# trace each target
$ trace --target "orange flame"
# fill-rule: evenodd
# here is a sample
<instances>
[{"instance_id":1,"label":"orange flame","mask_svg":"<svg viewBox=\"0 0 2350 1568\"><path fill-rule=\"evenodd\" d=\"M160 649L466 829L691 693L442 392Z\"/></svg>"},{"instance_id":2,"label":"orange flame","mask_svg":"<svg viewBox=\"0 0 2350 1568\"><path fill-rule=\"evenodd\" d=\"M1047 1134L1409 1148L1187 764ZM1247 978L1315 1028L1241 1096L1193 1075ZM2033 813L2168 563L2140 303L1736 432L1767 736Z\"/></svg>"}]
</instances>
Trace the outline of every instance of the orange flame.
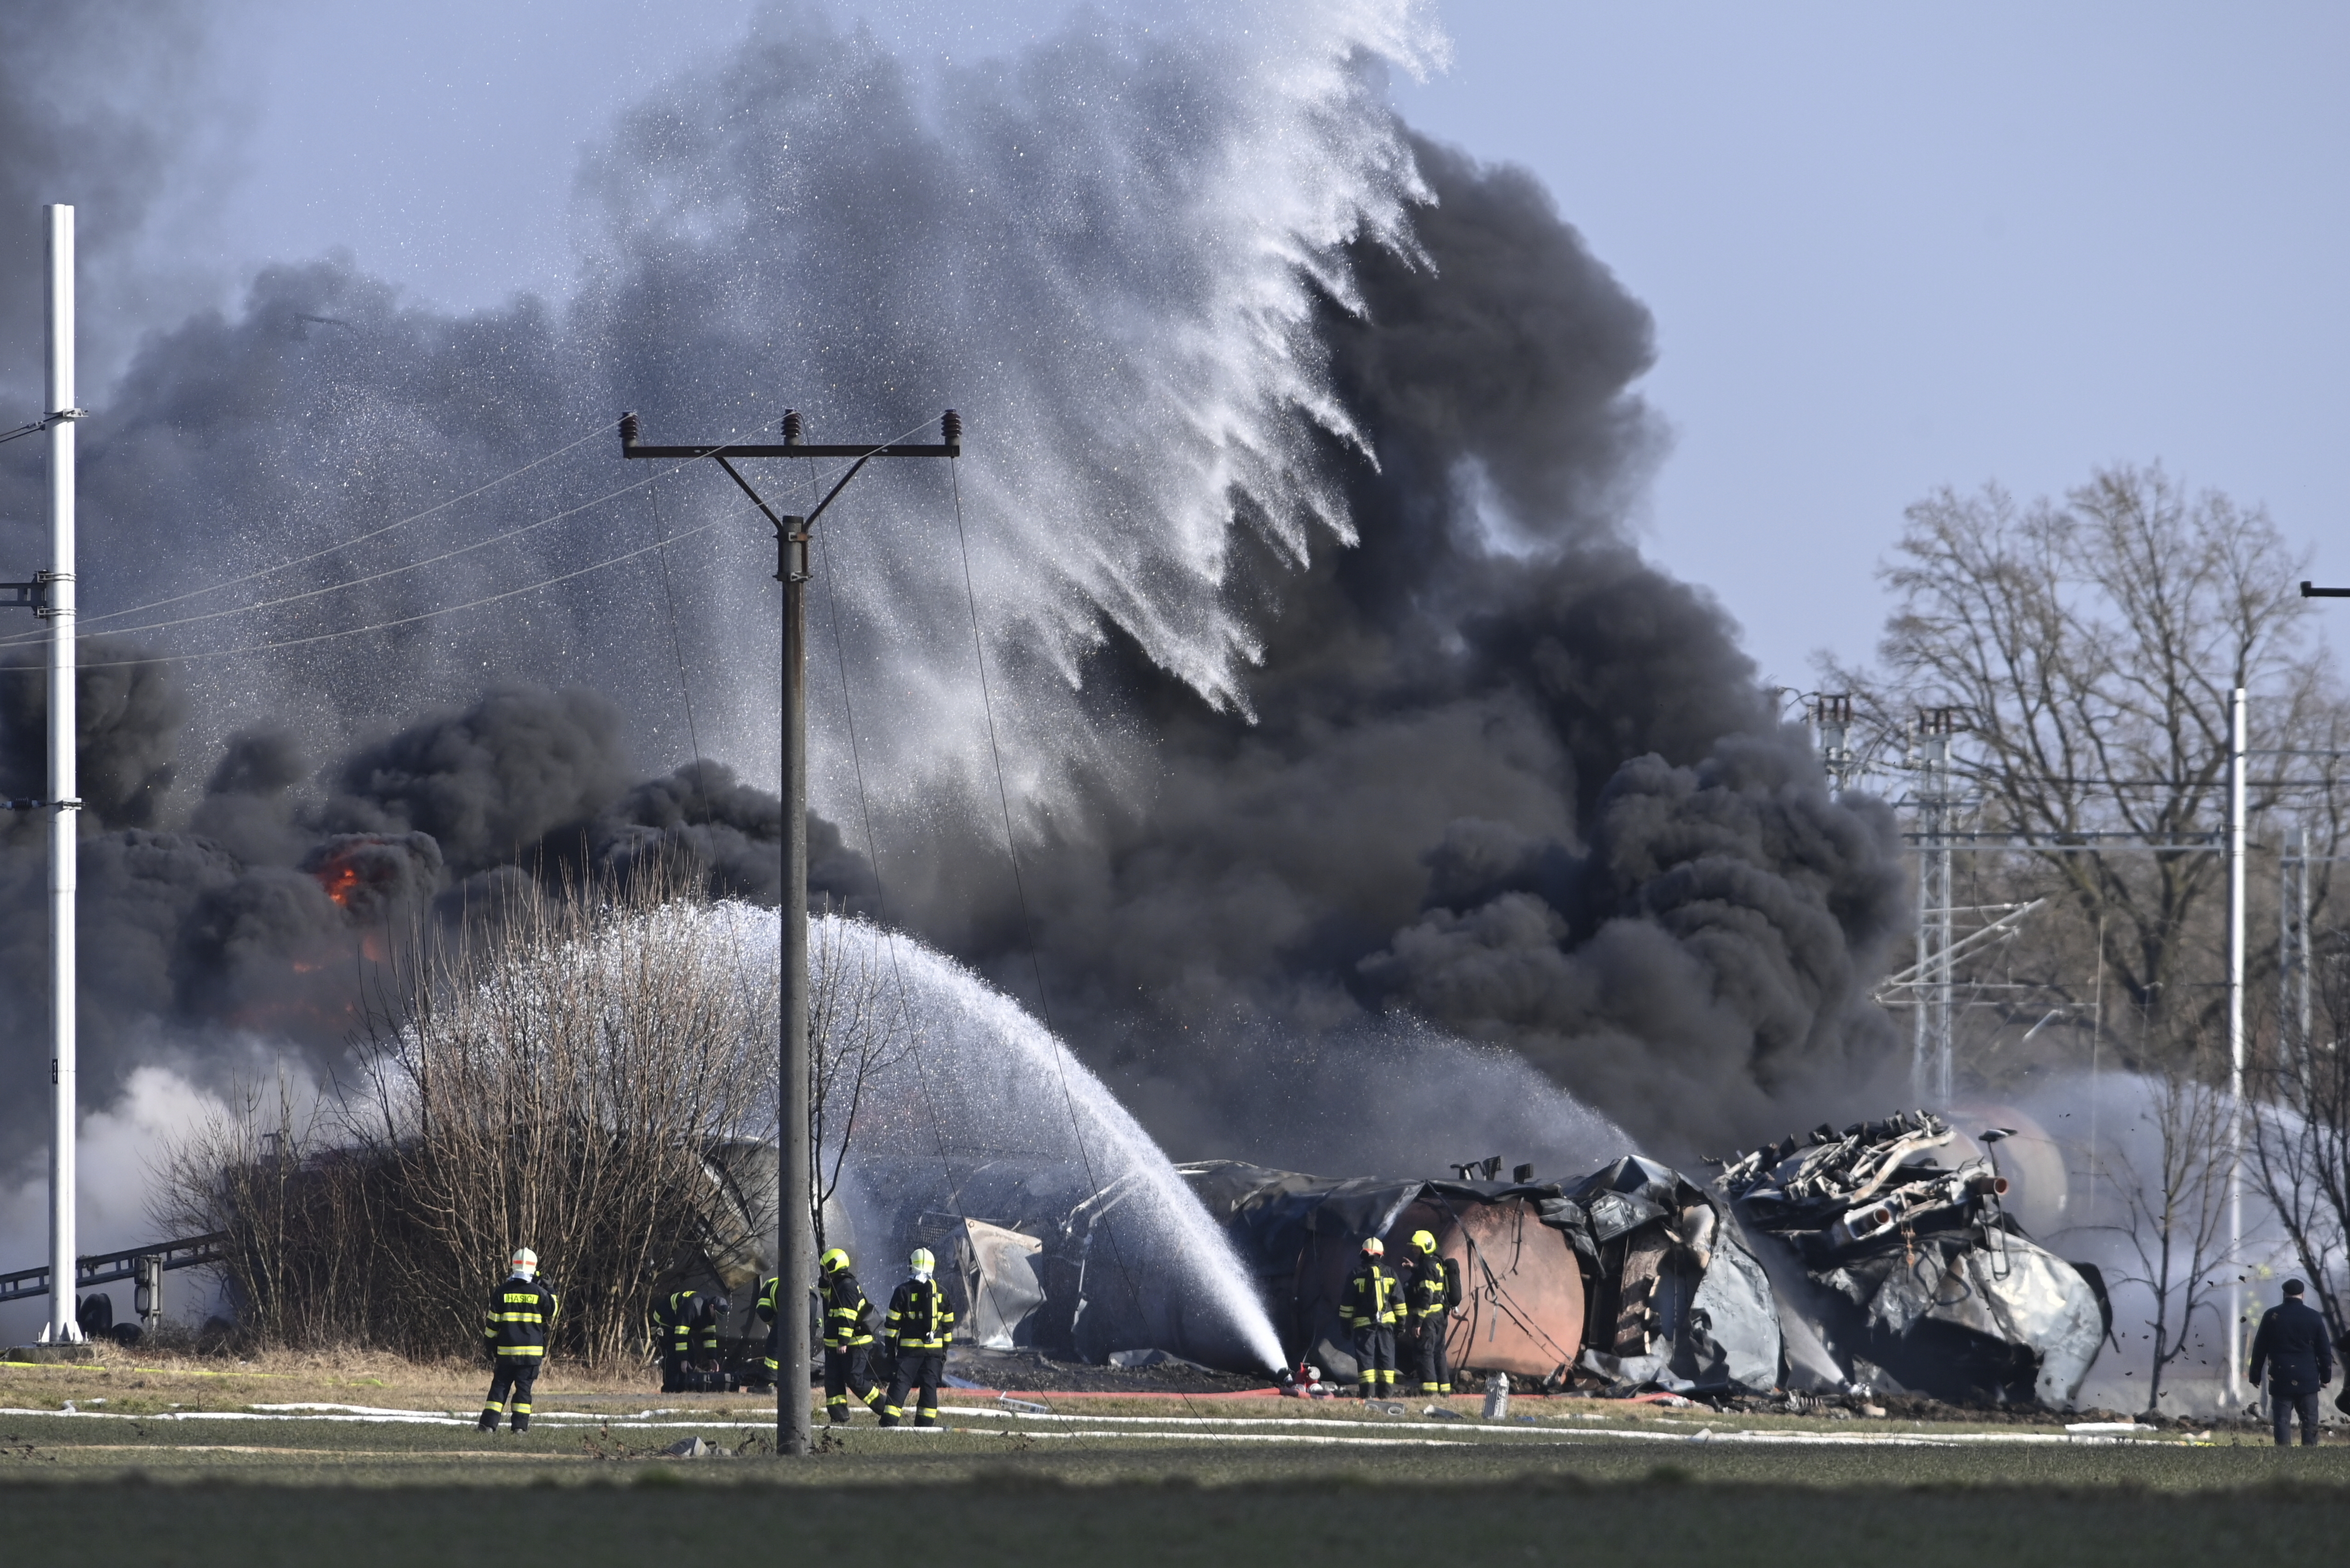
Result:
<instances>
[{"instance_id":1,"label":"orange flame","mask_svg":"<svg viewBox=\"0 0 2350 1568\"><path fill-rule=\"evenodd\" d=\"M350 899L361 881L359 870L355 866L347 862L330 865L318 874L321 884L329 898L340 907L348 908Z\"/></svg>"}]
</instances>

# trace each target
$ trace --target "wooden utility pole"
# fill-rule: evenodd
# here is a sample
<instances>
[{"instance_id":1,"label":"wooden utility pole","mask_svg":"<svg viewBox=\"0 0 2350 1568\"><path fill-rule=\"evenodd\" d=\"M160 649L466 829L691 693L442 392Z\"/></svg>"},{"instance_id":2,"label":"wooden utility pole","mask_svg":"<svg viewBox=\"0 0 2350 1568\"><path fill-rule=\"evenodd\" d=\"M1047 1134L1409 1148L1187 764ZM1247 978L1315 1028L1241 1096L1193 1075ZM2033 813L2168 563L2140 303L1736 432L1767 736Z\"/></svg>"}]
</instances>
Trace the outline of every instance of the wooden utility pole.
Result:
<instances>
[{"instance_id":1,"label":"wooden utility pole","mask_svg":"<svg viewBox=\"0 0 2350 1568\"><path fill-rule=\"evenodd\" d=\"M812 1445L812 1419L807 1372L812 1348L807 1304L816 1288L810 1136L810 1071L808 1029L806 653L805 589L811 572L808 547L815 523L868 462L876 458L958 458L962 452L960 416L951 409L942 417L941 444L805 444L799 413L788 410L782 419L782 444L709 443L654 446L639 444L638 416L624 413L619 427L624 459L714 460L774 524L778 546L777 579L782 583L780 787L784 839L779 1000L779 1196L777 1449L782 1456L806 1455ZM733 460L775 457L853 460L847 471L807 515L776 514L734 465Z\"/></svg>"}]
</instances>

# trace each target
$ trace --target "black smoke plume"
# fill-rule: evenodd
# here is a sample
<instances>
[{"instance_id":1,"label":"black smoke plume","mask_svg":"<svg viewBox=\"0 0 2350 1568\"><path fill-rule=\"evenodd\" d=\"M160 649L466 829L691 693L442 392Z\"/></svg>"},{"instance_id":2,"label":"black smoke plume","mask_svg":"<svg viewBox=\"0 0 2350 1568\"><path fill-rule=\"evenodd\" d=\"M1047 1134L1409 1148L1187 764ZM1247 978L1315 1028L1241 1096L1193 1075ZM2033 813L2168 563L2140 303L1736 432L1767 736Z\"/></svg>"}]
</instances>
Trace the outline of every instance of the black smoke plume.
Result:
<instances>
[{"instance_id":1,"label":"black smoke plume","mask_svg":"<svg viewBox=\"0 0 2350 1568\"><path fill-rule=\"evenodd\" d=\"M183 656L169 678L86 670L91 775L110 781L85 850L85 946L111 967L89 977L89 1096L167 1049L200 1064L247 1038L338 1049L374 933L419 903L459 913L584 869L690 854L715 892L774 898L780 808L727 768L772 755L774 603L766 529L719 477L618 462L609 421L636 407L654 440L764 431L791 401L815 433L897 434L961 406L971 452L954 476L909 464L859 480L821 536L814 669L819 803L852 838L818 823L816 890L917 930L1048 1013L1178 1150L1286 1158L1318 1127L1495 1124L1472 1072L1448 1091L1428 1027L1515 1052L1668 1154L1723 1146L1842 1113L1890 1067L1890 1033L1864 994L1898 919L1898 858L1883 809L1829 798L1798 737L1781 729L1717 604L1642 562L1623 521L1665 442L1634 388L1654 356L1650 319L1522 171L1484 168L1402 130L1360 57L1398 45L1309 7L1265 6L1247 28L1096 18L998 61L922 73L811 5L784 4L733 50L624 113L582 179L606 229L577 297L453 316L417 306L344 257L265 268L234 306L160 322L85 438L86 596L96 630ZM19 829L0 860L0 1038L20 1080L39 1047L39 858ZM0 449L0 546L35 559L39 470L33 442ZM36 771L37 687L0 699L5 766ZM1027 898L1014 896L989 742L1003 742ZM979 703L964 542L996 706ZM246 572L255 586L160 608L149 603Z\"/></svg>"},{"instance_id":2,"label":"black smoke plume","mask_svg":"<svg viewBox=\"0 0 2350 1568\"><path fill-rule=\"evenodd\" d=\"M1415 141L1434 199L1413 211L1418 259L1366 243L1352 256L1362 304L1323 311L1335 384L1378 459L1335 452L1362 543L1293 573L1267 561L1237 576L1257 594L1266 650L1245 689L1254 722L1211 711L1141 658L1103 659L1099 683L1152 716L1158 782L1142 799L1097 798L1092 821L1033 855L1045 983L1080 1037L1124 1039L1123 1075L1185 1095L1199 1110L1184 1145L1277 1137L1245 1114L1315 1037L1359 1041L1378 1011L1399 1006L1463 1035L1506 1044L1664 1150L1721 1149L1792 1115L1834 1116L1890 1088L1891 1033L1865 993L1900 921L1902 882L1890 815L1871 800L1832 801L1801 734L1779 726L1718 605L1644 564L1624 536L1624 505L1662 443L1656 421L1629 389L1652 360L1651 322L1525 174ZM1347 1046L1314 1049L1267 1120L1379 1096L1376 1085L1349 1083ZM972 901L993 907L946 935L966 946L1018 928L1001 861L971 846ZM1034 994L1028 966L999 958L993 971L1014 993Z\"/></svg>"}]
</instances>

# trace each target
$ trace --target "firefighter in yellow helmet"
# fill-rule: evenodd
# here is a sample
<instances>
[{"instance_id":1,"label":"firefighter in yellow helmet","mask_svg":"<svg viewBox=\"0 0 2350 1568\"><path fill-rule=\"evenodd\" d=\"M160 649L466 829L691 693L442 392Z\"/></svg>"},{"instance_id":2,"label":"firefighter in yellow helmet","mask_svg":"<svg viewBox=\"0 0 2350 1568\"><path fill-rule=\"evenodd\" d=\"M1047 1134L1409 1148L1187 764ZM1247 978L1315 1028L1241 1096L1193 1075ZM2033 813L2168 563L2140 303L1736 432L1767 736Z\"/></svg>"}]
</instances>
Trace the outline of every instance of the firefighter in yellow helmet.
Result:
<instances>
[{"instance_id":1,"label":"firefighter in yellow helmet","mask_svg":"<svg viewBox=\"0 0 2350 1568\"><path fill-rule=\"evenodd\" d=\"M511 1429L517 1434L529 1429L533 1386L544 1361L557 1307L557 1295L536 1277L538 1259L535 1251L525 1246L512 1252L508 1276L494 1293L484 1325L485 1345L494 1362L494 1379L476 1428L483 1432L495 1431L499 1417L511 1409Z\"/></svg>"},{"instance_id":2,"label":"firefighter in yellow helmet","mask_svg":"<svg viewBox=\"0 0 2350 1568\"><path fill-rule=\"evenodd\" d=\"M873 1308L851 1270L850 1255L841 1248L831 1248L821 1256L819 1291L823 1311L822 1330L827 1412L830 1422L842 1425L849 1420L848 1397L852 1394L869 1408L879 1411L883 1393L875 1384L870 1366Z\"/></svg>"},{"instance_id":3,"label":"firefighter in yellow helmet","mask_svg":"<svg viewBox=\"0 0 2350 1568\"><path fill-rule=\"evenodd\" d=\"M950 1300L933 1278L936 1260L926 1247L910 1254L911 1277L892 1293L883 1333L897 1366L880 1412L880 1427L899 1427L909 1390L919 1389L920 1401L914 1426L923 1428L937 1428L939 1388L956 1317Z\"/></svg>"},{"instance_id":4,"label":"firefighter in yellow helmet","mask_svg":"<svg viewBox=\"0 0 2350 1568\"><path fill-rule=\"evenodd\" d=\"M1368 1238L1361 1245L1361 1262L1347 1282L1340 1306L1340 1318L1352 1335L1361 1395L1367 1400L1394 1394L1397 1378L1397 1324L1403 1315L1404 1297L1397 1278L1383 1262L1384 1244L1378 1237Z\"/></svg>"},{"instance_id":5,"label":"firefighter in yellow helmet","mask_svg":"<svg viewBox=\"0 0 2350 1568\"><path fill-rule=\"evenodd\" d=\"M1440 1255L1435 1236L1422 1229L1413 1233L1405 1296L1412 1355L1423 1397L1448 1395L1452 1392L1447 1341L1451 1312L1459 1303L1460 1286L1456 1265Z\"/></svg>"}]
</instances>

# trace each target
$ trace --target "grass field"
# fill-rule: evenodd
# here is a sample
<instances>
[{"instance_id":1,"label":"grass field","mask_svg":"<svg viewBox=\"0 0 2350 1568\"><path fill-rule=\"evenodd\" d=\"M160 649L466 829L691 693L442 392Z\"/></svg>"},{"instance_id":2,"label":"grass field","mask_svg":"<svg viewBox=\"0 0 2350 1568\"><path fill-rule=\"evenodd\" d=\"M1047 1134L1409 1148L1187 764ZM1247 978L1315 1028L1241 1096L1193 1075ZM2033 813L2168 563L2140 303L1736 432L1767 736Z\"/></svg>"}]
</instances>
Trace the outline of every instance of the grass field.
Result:
<instances>
[{"instance_id":1,"label":"grass field","mask_svg":"<svg viewBox=\"0 0 2350 1568\"><path fill-rule=\"evenodd\" d=\"M950 1393L947 1433L885 1433L859 1422L789 1464L769 1455L774 1406L743 1397L682 1398L548 1375L533 1432L484 1438L471 1428L483 1380L471 1368L279 1361L243 1369L189 1364L83 1369L0 1367L0 1525L15 1562L46 1552L162 1563L406 1563L487 1552L521 1563L647 1563L676 1554L820 1553L827 1563L1069 1563L1430 1562L1437 1553L1496 1563L1575 1561L1596 1552L1638 1563L1849 1561L1888 1553L1900 1564L1983 1563L1987 1552L2034 1563L2145 1564L2330 1549L2350 1524L2350 1445L2280 1453L2241 1433L2199 1444L2171 1431L2119 1442L2044 1428L1743 1417L1575 1400L1523 1400L1507 1426L1425 1418L1419 1400L1402 1419L1291 1400L1045 1399L1046 1417L1004 1410L980 1395ZM688 1462L658 1452L689 1435L742 1452Z\"/></svg>"}]
</instances>

